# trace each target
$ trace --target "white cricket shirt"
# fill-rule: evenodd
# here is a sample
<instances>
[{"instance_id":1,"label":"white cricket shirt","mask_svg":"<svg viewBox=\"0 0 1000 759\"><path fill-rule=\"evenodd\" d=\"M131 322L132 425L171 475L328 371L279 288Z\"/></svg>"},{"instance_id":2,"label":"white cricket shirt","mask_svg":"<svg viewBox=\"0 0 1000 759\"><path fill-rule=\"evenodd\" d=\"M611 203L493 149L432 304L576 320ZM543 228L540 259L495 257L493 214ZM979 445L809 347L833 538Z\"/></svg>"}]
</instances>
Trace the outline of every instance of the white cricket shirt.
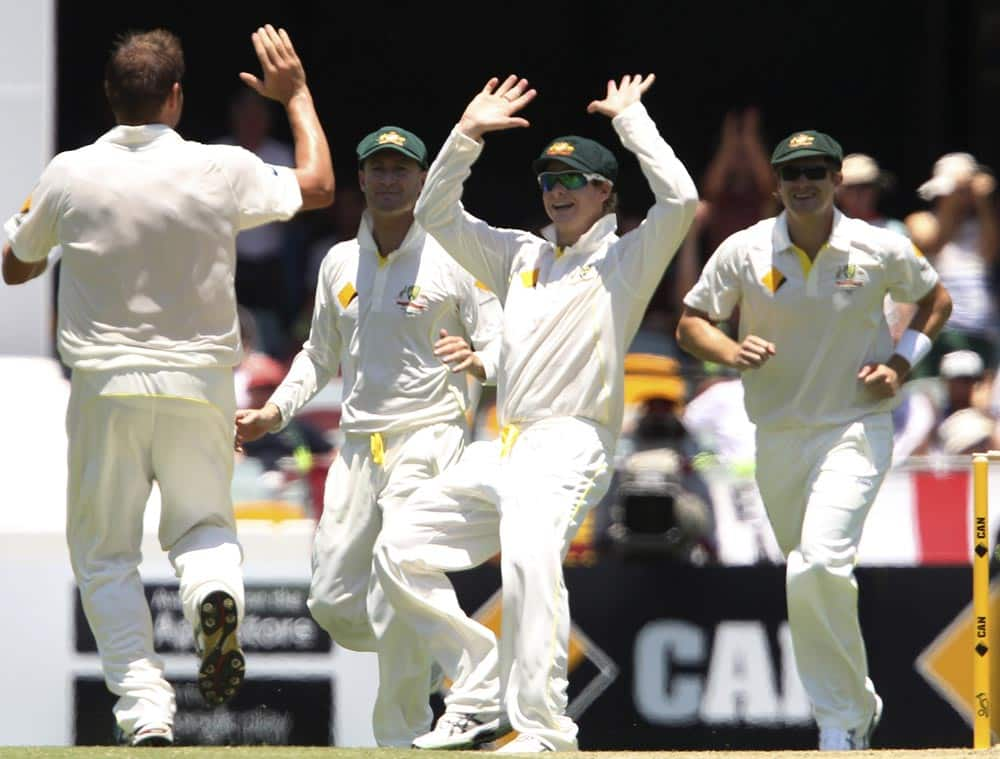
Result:
<instances>
[{"instance_id":1,"label":"white cricket shirt","mask_svg":"<svg viewBox=\"0 0 1000 759\"><path fill-rule=\"evenodd\" d=\"M58 300L58 349L65 363L77 370L146 370L231 367L239 363L241 351L234 290L235 236L242 229L293 216L303 204L297 180L291 168L270 166L243 148L189 142L164 124L115 127L89 146L57 155L43 172L26 208L4 225L16 257L27 262L43 260L54 246L61 245L63 251Z\"/></svg>"},{"instance_id":2,"label":"white cricket shirt","mask_svg":"<svg viewBox=\"0 0 1000 759\"><path fill-rule=\"evenodd\" d=\"M909 238L846 216L835 210L832 234L813 262L790 241L785 212L732 235L713 254L684 303L716 320L725 320L739 306L739 340L751 333L774 343L777 351L762 367L742 372L748 417L760 427L782 428L847 424L871 413L892 410L899 398L880 399L868 391L855 375L868 362L887 363L895 349L882 307L887 292L896 302L915 302L928 293L939 277Z\"/></svg>"},{"instance_id":3,"label":"white cricket shirt","mask_svg":"<svg viewBox=\"0 0 1000 759\"><path fill-rule=\"evenodd\" d=\"M440 422L451 422L463 416L469 403L466 373L454 373L432 351L441 329L466 337L480 354L490 383L495 375L502 311L495 296L476 283L475 279L458 266L417 223L413 223L401 246L384 257L378 252L371 230L370 215L364 213L357 238L333 246L321 263L310 335L285 378L269 400L280 408L283 425L341 369L343 380L341 429L353 433L398 432Z\"/></svg>"},{"instance_id":4,"label":"white cricket shirt","mask_svg":"<svg viewBox=\"0 0 1000 759\"><path fill-rule=\"evenodd\" d=\"M620 238L616 234L616 216L607 214L572 246L557 250L553 229L546 230L545 240L525 231L494 228L464 211L461 203L462 185L484 146L454 129L431 167L414 213L454 259L499 295L504 305L503 338L498 375L498 417L501 424L521 424L555 416L583 417L605 426L614 436L620 431L623 416L624 356L654 291L692 221L698 196L693 180L662 137L641 103L634 103L611 121L624 146L636 155L656 200L642 225Z\"/></svg>"}]
</instances>

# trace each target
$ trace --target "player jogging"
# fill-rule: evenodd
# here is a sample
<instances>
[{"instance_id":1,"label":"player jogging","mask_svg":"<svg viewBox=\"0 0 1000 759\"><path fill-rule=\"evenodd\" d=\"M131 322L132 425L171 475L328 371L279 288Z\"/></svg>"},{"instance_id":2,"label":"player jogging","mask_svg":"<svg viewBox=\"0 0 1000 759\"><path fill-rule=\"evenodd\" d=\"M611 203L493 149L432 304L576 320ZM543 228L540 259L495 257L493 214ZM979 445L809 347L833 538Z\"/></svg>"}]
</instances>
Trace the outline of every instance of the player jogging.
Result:
<instances>
[{"instance_id":1,"label":"player jogging","mask_svg":"<svg viewBox=\"0 0 1000 759\"><path fill-rule=\"evenodd\" d=\"M394 616L372 571L373 546L380 531L407 521L405 500L417 487L455 462L464 447L469 399L465 370L490 383L495 375L501 316L498 300L452 260L413 218L413 208L426 176L427 152L423 142L412 131L389 125L368 134L358 145L359 181L367 206L356 238L333 246L321 265L310 335L280 386L261 410L240 411L237 418L238 439L248 441L280 428L341 369L344 381L341 428L345 441L327 476L322 517L315 535L309 609L338 644L354 650L378 652L380 678L373 719L375 739L381 746L407 746L431 725L429 694L432 661L429 652L407 628L399 628L401 638L376 638L371 622ZM469 351L466 337L478 351Z\"/></svg>"},{"instance_id":2,"label":"player jogging","mask_svg":"<svg viewBox=\"0 0 1000 759\"><path fill-rule=\"evenodd\" d=\"M842 147L826 133L806 131L792 134L777 144L771 159L785 211L731 236L712 254L695 286L686 296L676 335L682 348L697 357L741 370L748 416L756 425L756 479L777 540L787 558L786 583L788 614L796 662L820 730L819 745L822 750L867 749L883 708L869 675L858 615L854 565L864 522L892 460L893 428L890 413L907 372L925 355L950 314L951 300L929 263L906 237L842 215L834 206L834 192L841 179ZM882 308L887 292L898 302L917 302L916 313L898 343L894 345ZM714 325L739 309L739 341L730 338Z\"/></svg>"}]
</instances>

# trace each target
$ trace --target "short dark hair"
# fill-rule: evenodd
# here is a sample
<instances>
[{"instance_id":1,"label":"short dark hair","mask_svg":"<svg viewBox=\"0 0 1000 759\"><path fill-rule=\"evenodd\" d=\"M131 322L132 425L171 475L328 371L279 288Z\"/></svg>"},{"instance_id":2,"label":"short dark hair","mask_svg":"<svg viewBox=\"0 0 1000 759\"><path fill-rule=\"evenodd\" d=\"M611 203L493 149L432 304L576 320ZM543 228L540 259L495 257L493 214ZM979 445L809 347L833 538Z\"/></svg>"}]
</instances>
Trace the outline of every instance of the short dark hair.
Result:
<instances>
[{"instance_id":1,"label":"short dark hair","mask_svg":"<svg viewBox=\"0 0 1000 759\"><path fill-rule=\"evenodd\" d=\"M119 121L141 124L154 122L174 84L181 82L185 69L183 51L178 36L163 28L145 32L129 31L120 36L115 42L105 70L105 91L112 109Z\"/></svg>"}]
</instances>

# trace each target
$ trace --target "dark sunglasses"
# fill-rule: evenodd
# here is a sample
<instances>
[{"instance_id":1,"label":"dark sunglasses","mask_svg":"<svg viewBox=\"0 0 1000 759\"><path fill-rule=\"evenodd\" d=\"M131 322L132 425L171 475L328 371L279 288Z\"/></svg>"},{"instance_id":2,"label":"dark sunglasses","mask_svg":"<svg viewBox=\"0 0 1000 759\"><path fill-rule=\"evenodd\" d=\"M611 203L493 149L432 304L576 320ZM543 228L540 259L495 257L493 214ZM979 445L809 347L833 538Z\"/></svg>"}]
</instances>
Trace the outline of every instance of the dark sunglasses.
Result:
<instances>
[{"instance_id":1,"label":"dark sunglasses","mask_svg":"<svg viewBox=\"0 0 1000 759\"><path fill-rule=\"evenodd\" d=\"M579 190L592 181L608 181L601 175L576 171L563 171L559 172L544 172L538 175L537 180L543 191L548 192L555 188L558 183L568 190Z\"/></svg>"},{"instance_id":2,"label":"dark sunglasses","mask_svg":"<svg viewBox=\"0 0 1000 759\"><path fill-rule=\"evenodd\" d=\"M782 180L789 182L794 181L803 175L807 180L815 181L825 179L830 170L828 166L824 165L809 165L807 166L782 166L779 171Z\"/></svg>"}]
</instances>

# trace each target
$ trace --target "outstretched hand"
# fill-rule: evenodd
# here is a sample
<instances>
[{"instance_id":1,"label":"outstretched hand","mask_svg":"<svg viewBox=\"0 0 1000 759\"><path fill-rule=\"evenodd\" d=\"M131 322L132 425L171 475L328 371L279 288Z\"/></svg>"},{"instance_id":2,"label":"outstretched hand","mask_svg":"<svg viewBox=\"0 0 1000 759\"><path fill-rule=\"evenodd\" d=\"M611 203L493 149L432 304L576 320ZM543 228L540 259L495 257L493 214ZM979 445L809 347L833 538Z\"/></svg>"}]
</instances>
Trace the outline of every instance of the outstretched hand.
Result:
<instances>
[{"instance_id":1,"label":"outstretched hand","mask_svg":"<svg viewBox=\"0 0 1000 759\"><path fill-rule=\"evenodd\" d=\"M458 127L461 132L470 138L478 140L487 132L517 127L526 127L530 125L526 119L514 115L534 99L537 91L529 88L528 81L511 74L501 83L497 77L491 78L484 87L467 106L460 120Z\"/></svg>"},{"instance_id":2,"label":"outstretched hand","mask_svg":"<svg viewBox=\"0 0 1000 759\"><path fill-rule=\"evenodd\" d=\"M592 101L587 108L587 113L601 113L611 118L615 117L630 105L640 101L641 97L655 81L655 74L650 74L644 77L637 75L632 76L628 75L622 77L621 82L616 84L614 80L609 80L607 84L607 93L604 99Z\"/></svg>"},{"instance_id":3,"label":"outstretched hand","mask_svg":"<svg viewBox=\"0 0 1000 759\"><path fill-rule=\"evenodd\" d=\"M272 25L267 24L251 34L252 42L264 75L263 81L253 74L241 72L239 76L242 81L261 95L287 105L293 96L306 89L306 79L304 69L287 33L284 29L275 30Z\"/></svg>"}]
</instances>

